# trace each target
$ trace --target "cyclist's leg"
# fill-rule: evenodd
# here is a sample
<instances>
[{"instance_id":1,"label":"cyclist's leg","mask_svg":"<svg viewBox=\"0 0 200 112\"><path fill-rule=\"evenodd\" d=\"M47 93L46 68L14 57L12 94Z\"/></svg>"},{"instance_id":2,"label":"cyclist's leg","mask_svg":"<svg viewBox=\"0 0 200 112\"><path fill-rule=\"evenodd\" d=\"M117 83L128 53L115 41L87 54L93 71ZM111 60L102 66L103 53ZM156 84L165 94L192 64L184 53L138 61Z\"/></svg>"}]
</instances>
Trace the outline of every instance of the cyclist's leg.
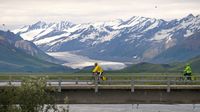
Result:
<instances>
[{"instance_id":1,"label":"cyclist's leg","mask_svg":"<svg viewBox=\"0 0 200 112\"><path fill-rule=\"evenodd\" d=\"M91 82L94 84L95 83L95 79L96 75L97 74L93 73L91 78Z\"/></svg>"},{"instance_id":2,"label":"cyclist's leg","mask_svg":"<svg viewBox=\"0 0 200 112\"><path fill-rule=\"evenodd\" d=\"M97 74L98 83L100 83L100 79L101 73L99 71Z\"/></svg>"},{"instance_id":3,"label":"cyclist's leg","mask_svg":"<svg viewBox=\"0 0 200 112\"><path fill-rule=\"evenodd\" d=\"M103 72L102 71L99 75L99 76L102 81L103 76Z\"/></svg>"},{"instance_id":4,"label":"cyclist's leg","mask_svg":"<svg viewBox=\"0 0 200 112\"><path fill-rule=\"evenodd\" d=\"M190 81L191 79L192 81L192 76L190 72L188 75Z\"/></svg>"},{"instance_id":5,"label":"cyclist's leg","mask_svg":"<svg viewBox=\"0 0 200 112\"><path fill-rule=\"evenodd\" d=\"M183 80L187 80L187 73L184 73L184 75Z\"/></svg>"},{"instance_id":6,"label":"cyclist's leg","mask_svg":"<svg viewBox=\"0 0 200 112\"><path fill-rule=\"evenodd\" d=\"M186 78L187 80L191 80L190 74L188 73L186 73Z\"/></svg>"}]
</instances>

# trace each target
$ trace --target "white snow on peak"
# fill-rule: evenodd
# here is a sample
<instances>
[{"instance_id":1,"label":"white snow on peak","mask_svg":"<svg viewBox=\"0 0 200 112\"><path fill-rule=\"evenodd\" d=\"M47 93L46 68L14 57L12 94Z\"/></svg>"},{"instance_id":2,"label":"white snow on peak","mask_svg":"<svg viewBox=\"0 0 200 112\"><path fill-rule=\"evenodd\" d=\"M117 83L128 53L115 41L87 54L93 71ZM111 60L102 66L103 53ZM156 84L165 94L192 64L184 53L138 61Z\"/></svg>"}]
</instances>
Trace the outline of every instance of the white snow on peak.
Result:
<instances>
[{"instance_id":1,"label":"white snow on peak","mask_svg":"<svg viewBox=\"0 0 200 112\"><path fill-rule=\"evenodd\" d=\"M147 31L155 28L159 25L159 21L154 20L153 24L152 24L143 31L144 32L146 32Z\"/></svg>"},{"instance_id":2,"label":"white snow on peak","mask_svg":"<svg viewBox=\"0 0 200 112\"><path fill-rule=\"evenodd\" d=\"M127 24L122 24L117 28L121 29L124 28L131 27L135 26L140 25L140 27L144 26L146 24L145 20L146 21L150 19L138 16L135 16L124 22L125 23Z\"/></svg>"},{"instance_id":3,"label":"white snow on peak","mask_svg":"<svg viewBox=\"0 0 200 112\"><path fill-rule=\"evenodd\" d=\"M49 37L35 41L34 43L37 45L41 45L44 44L49 43L54 40L59 39L59 38L69 36L69 33L63 33L65 34L55 36Z\"/></svg>"},{"instance_id":4,"label":"white snow on peak","mask_svg":"<svg viewBox=\"0 0 200 112\"><path fill-rule=\"evenodd\" d=\"M36 38L38 38L44 36L53 31L55 30L51 27L50 28L44 29L44 31L37 35Z\"/></svg>"},{"instance_id":5,"label":"white snow on peak","mask_svg":"<svg viewBox=\"0 0 200 112\"><path fill-rule=\"evenodd\" d=\"M74 39L76 39L81 42L83 42L87 44L95 45L113 40L114 38L122 36L125 32L128 36L124 36L124 40L123 41L128 43L130 44L137 40L141 41L144 33L145 37L148 32L146 31L148 31L155 28L163 23L162 20L158 20L153 18L147 18L138 16L134 16L134 17L124 20L116 19L118 20L108 21L90 23L76 24L74 24L66 21L62 21L57 23L49 23L41 22L41 21L29 26L24 27L20 29L17 29L12 32L16 33L20 33L21 36L26 40L32 41L38 45L42 45L46 44L51 47L50 48L54 49L59 47L62 43L70 41ZM168 41L173 35L175 33L180 31L184 33L185 31L184 37L188 37L192 35L195 31L200 31L200 16L193 17L193 15L189 15L189 16L184 18L180 20L173 21L169 24L168 25L166 21L166 28L163 24L163 28L154 31L156 32L153 37L149 37L151 42L152 41L158 41L163 40ZM177 24L172 24L175 23Z\"/></svg>"},{"instance_id":6,"label":"white snow on peak","mask_svg":"<svg viewBox=\"0 0 200 112\"><path fill-rule=\"evenodd\" d=\"M188 37L192 35L194 33L190 30L187 30L185 35L184 33L184 37Z\"/></svg>"},{"instance_id":7,"label":"white snow on peak","mask_svg":"<svg viewBox=\"0 0 200 112\"><path fill-rule=\"evenodd\" d=\"M164 39L168 37L171 37L172 34L171 33L173 29L168 29L166 30L162 30L156 33L152 39L151 40L155 41L159 41Z\"/></svg>"},{"instance_id":8,"label":"white snow on peak","mask_svg":"<svg viewBox=\"0 0 200 112\"><path fill-rule=\"evenodd\" d=\"M136 55L131 58L137 59L139 57Z\"/></svg>"},{"instance_id":9,"label":"white snow on peak","mask_svg":"<svg viewBox=\"0 0 200 112\"><path fill-rule=\"evenodd\" d=\"M97 37L98 33L92 33L88 35L81 39L80 42L84 42L88 40L95 40Z\"/></svg>"},{"instance_id":10,"label":"white snow on peak","mask_svg":"<svg viewBox=\"0 0 200 112\"><path fill-rule=\"evenodd\" d=\"M29 27L28 26L24 26L23 28L13 30L12 32L16 34L18 33L27 31Z\"/></svg>"},{"instance_id":11,"label":"white snow on peak","mask_svg":"<svg viewBox=\"0 0 200 112\"><path fill-rule=\"evenodd\" d=\"M43 29L34 29L36 30L32 30L28 32L24 33L21 34L21 37L25 40L31 41L35 39L35 37L43 31Z\"/></svg>"},{"instance_id":12,"label":"white snow on peak","mask_svg":"<svg viewBox=\"0 0 200 112\"><path fill-rule=\"evenodd\" d=\"M55 40L52 40L48 43L46 43L50 46L53 46L53 48L58 47L59 47L61 43L69 41L75 39L79 37L79 34L76 34L72 36L68 36L71 34L69 33L64 33L64 34L52 37L49 38L53 39ZM50 51L52 50L47 50Z\"/></svg>"},{"instance_id":13,"label":"white snow on peak","mask_svg":"<svg viewBox=\"0 0 200 112\"><path fill-rule=\"evenodd\" d=\"M100 53L104 52L106 50L100 50Z\"/></svg>"},{"instance_id":14,"label":"white snow on peak","mask_svg":"<svg viewBox=\"0 0 200 112\"><path fill-rule=\"evenodd\" d=\"M192 19L188 21L183 21L183 22L179 27L184 29L188 27L189 25L194 24L194 20L193 22Z\"/></svg>"},{"instance_id":15,"label":"white snow on peak","mask_svg":"<svg viewBox=\"0 0 200 112\"><path fill-rule=\"evenodd\" d=\"M108 35L101 38L100 37L101 40L100 41L101 43L112 40L113 39L115 38L113 37L117 37L115 36L119 34L119 31L115 31L113 32L112 32Z\"/></svg>"},{"instance_id":16,"label":"white snow on peak","mask_svg":"<svg viewBox=\"0 0 200 112\"><path fill-rule=\"evenodd\" d=\"M81 42L85 42L87 40L94 40L96 41L92 43L100 43L104 42L109 41L117 35L119 31L117 33L117 29L118 30L125 27L131 27L144 21L146 21L146 19L142 17L134 17L132 18L128 20L127 19L128 23L129 24L121 25L124 21L120 19L113 20L109 21L99 22L91 23L77 24L73 24L69 22L65 21L62 21L58 23L47 23L40 21L23 29L19 29L14 31L15 33L20 32L27 31L23 33L21 33L22 38L23 38L26 40L33 41L38 45L45 44L45 40L46 42L47 43L52 42L54 43L52 44L58 43L57 39L60 37L63 37L62 33L56 36L51 37L47 37L40 39L40 37L42 37L56 30L60 31L65 32L68 34L64 36L68 36L71 33L70 38L64 39L66 40L61 39L61 40L67 42L65 41L71 40L76 37L77 38L83 33L87 30L91 31L91 33L82 37ZM107 35L101 36L98 34L102 32L108 33ZM110 32L106 27L108 27L107 26L115 30ZM57 42L53 42L54 39ZM145 25L145 23L141 24L144 25Z\"/></svg>"},{"instance_id":17,"label":"white snow on peak","mask_svg":"<svg viewBox=\"0 0 200 112\"><path fill-rule=\"evenodd\" d=\"M172 41L172 38L170 37L168 37L165 43L167 44L168 43Z\"/></svg>"}]
</instances>

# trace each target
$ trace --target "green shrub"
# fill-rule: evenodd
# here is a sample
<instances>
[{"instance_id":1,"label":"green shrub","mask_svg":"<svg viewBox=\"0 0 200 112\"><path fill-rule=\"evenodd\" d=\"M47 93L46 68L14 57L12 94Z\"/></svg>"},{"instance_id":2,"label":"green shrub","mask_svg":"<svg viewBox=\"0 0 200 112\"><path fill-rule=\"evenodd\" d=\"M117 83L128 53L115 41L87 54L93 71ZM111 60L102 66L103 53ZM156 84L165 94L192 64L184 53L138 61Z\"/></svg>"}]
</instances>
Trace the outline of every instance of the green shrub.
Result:
<instances>
[{"instance_id":1,"label":"green shrub","mask_svg":"<svg viewBox=\"0 0 200 112\"><path fill-rule=\"evenodd\" d=\"M45 111L43 112L48 112L49 110L58 111L57 107L55 105L55 96L51 93L55 93L56 92L55 89L50 86L47 85L46 80L47 79L43 78L39 77L41 78L31 78L23 80L21 86L17 87L13 86L9 84L9 86L5 88L0 90L0 112L40 112Z\"/></svg>"}]
</instances>

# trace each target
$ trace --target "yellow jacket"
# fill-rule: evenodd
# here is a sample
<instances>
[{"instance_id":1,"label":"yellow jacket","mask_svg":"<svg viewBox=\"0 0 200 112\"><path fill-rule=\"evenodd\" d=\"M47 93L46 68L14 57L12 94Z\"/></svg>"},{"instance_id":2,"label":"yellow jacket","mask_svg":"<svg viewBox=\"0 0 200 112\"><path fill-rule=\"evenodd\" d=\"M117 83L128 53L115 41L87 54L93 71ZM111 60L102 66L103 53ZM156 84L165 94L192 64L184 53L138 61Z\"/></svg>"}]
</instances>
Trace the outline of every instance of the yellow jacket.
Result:
<instances>
[{"instance_id":1,"label":"yellow jacket","mask_svg":"<svg viewBox=\"0 0 200 112\"><path fill-rule=\"evenodd\" d=\"M103 70L98 64L93 70L92 72L97 72L102 73L103 71Z\"/></svg>"}]
</instances>

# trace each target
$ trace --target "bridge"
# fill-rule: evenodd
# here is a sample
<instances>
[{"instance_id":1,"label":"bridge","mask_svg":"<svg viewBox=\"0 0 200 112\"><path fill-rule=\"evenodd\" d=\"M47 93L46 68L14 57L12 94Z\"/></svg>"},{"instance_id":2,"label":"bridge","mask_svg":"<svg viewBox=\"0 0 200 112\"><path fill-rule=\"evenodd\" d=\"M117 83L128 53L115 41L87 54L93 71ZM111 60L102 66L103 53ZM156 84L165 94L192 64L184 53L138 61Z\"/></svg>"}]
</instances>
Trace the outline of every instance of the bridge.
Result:
<instances>
[{"instance_id":1,"label":"bridge","mask_svg":"<svg viewBox=\"0 0 200 112\"><path fill-rule=\"evenodd\" d=\"M108 80L102 81L98 85L97 76L93 81L91 76L69 76L70 78L63 79L61 78L49 80L46 82L53 87L57 88L58 92L56 95L57 99L57 103L63 104L65 98L68 98L70 104L200 104L200 77L198 76L195 77L195 80L185 80L180 76L148 76L107 76ZM21 80L0 80L0 89L7 87L8 82L16 86L21 86Z\"/></svg>"}]
</instances>

